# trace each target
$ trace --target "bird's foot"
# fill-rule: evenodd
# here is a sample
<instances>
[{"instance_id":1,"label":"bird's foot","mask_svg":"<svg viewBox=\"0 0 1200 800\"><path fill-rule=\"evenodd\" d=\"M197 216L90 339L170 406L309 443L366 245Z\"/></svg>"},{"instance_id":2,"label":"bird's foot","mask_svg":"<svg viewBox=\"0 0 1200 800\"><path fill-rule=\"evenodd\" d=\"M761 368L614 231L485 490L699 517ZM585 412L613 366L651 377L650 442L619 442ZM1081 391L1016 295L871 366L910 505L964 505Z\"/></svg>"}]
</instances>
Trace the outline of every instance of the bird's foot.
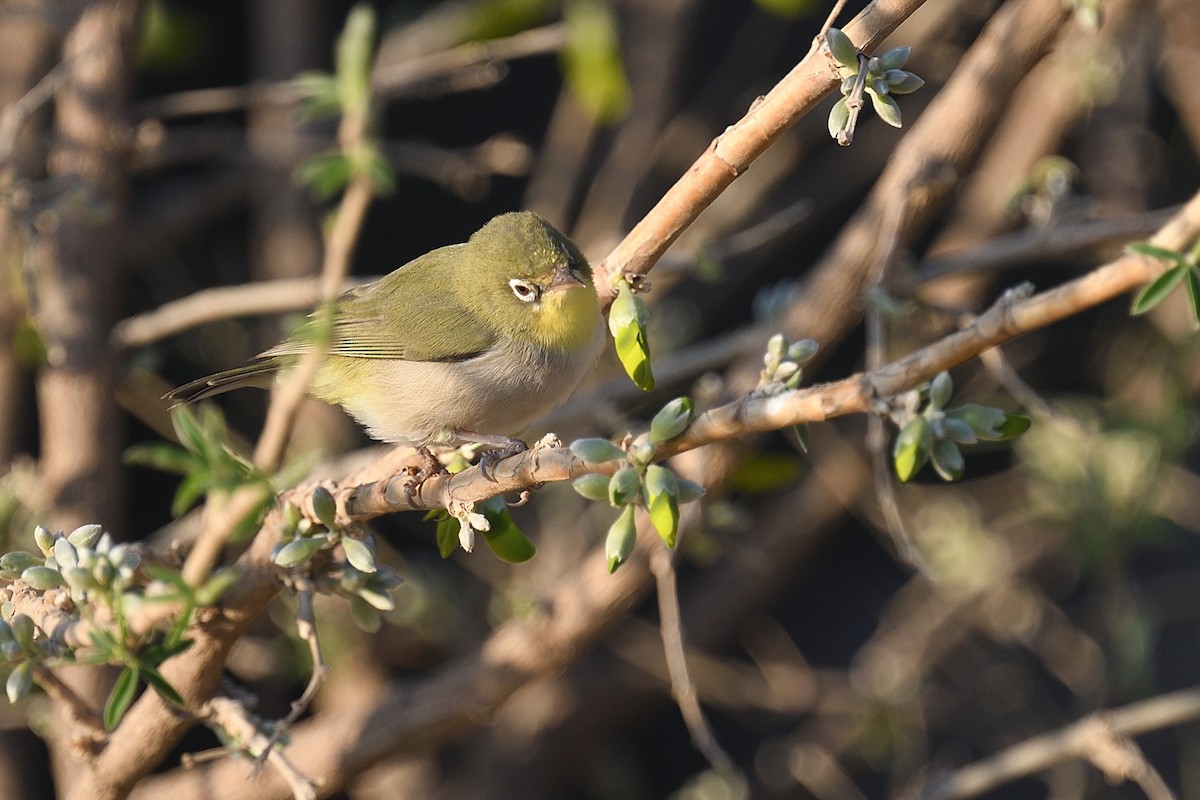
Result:
<instances>
[{"instance_id":1,"label":"bird's foot","mask_svg":"<svg viewBox=\"0 0 1200 800\"><path fill-rule=\"evenodd\" d=\"M419 496L422 484L431 477L447 472L440 461L428 447L422 446L417 448L417 452L421 459L421 465L412 472L409 479L405 484L404 489L407 500L411 505L416 505L416 501Z\"/></svg>"},{"instance_id":2,"label":"bird's foot","mask_svg":"<svg viewBox=\"0 0 1200 800\"><path fill-rule=\"evenodd\" d=\"M498 449L485 451L479 456L478 463L481 475L487 480L495 482L495 478L492 470L497 463L511 456L527 451L529 447L524 441L517 439L509 439Z\"/></svg>"}]
</instances>

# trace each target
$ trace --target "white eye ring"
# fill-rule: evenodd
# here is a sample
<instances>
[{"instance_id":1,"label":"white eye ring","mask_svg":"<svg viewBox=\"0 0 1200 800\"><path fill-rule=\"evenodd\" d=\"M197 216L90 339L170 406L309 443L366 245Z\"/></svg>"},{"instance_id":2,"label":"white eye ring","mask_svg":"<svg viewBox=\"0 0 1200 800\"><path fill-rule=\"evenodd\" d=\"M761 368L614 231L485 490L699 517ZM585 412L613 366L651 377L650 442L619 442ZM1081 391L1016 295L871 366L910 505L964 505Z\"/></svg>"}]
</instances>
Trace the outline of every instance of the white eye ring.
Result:
<instances>
[{"instance_id":1,"label":"white eye ring","mask_svg":"<svg viewBox=\"0 0 1200 800\"><path fill-rule=\"evenodd\" d=\"M517 298L523 302L533 302L538 300L540 293L536 285L528 281L518 278L514 278L508 282L510 287Z\"/></svg>"}]
</instances>

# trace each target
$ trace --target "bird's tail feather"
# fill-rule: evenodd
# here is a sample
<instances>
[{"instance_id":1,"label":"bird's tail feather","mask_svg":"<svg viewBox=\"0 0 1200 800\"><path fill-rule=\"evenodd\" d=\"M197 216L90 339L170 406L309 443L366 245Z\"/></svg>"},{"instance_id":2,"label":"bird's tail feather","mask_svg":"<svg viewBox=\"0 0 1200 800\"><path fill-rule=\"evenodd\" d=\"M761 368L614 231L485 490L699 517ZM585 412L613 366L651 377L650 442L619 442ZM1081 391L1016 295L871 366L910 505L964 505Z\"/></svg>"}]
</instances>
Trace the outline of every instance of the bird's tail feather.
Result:
<instances>
[{"instance_id":1,"label":"bird's tail feather","mask_svg":"<svg viewBox=\"0 0 1200 800\"><path fill-rule=\"evenodd\" d=\"M173 406L188 404L235 389L250 386L261 388L269 387L274 374L280 368L277 359L265 359L250 364L216 373L190 382L176 388L164 395L164 399L173 401Z\"/></svg>"}]
</instances>

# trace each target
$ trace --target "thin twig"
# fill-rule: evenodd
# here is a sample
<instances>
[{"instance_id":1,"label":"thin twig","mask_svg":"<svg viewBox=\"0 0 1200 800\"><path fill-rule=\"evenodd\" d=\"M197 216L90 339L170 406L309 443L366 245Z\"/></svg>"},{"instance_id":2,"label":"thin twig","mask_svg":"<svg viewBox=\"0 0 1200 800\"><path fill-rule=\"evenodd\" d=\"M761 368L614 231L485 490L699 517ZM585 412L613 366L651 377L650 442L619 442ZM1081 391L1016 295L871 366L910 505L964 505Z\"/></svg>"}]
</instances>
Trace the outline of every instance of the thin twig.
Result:
<instances>
[{"instance_id":1,"label":"thin twig","mask_svg":"<svg viewBox=\"0 0 1200 800\"><path fill-rule=\"evenodd\" d=\"M724 773L736 772L733 761L718 742L700 705L697 690L689 672L685 651L676 577L670 552L663 548L656 548L650 559L650 567L655 577L659 610L661 639L673 696L679 708L693 744L715 770Z\"/></svg>"},{"instance_id":2,"label":"thin twig","mask_svg":"<svg viewBox=\"0 0 1200 800\"><path fill-rule=\"evenodd\" d=\"M826 35L830 28L832 28L834 23L846 5L847 0L837 0L822 26L819 35L822 36Z\"/></svg>"},{"instance_id":3,"label":"thin twig","mask_svg":"<svg viewBox=\"0 0 1200 800\"><path fill-rule=\"evenodd\" d=\"M68 709L74 722L87 729L87 735L95 741L102 741L107 735L101 714L84 700L69 686L65 683L45 664L35 661L32 665L33 676L38 685L58 703Z\"/></svg>"},{"instance_id":4,"label":"thin twig","mask_svg":"<svg viewBox=\"0 0 1200 800\"><path fill-rule=\"evenodd\" d=\"M958 800L979 795L1004 784L1044 770L1063 762L1086 757L1095 752L1094 744L1097 724L1120 736L1130 737L1200 719L1200 687L1170 693L1128 705L1116 710L1091 715L1058 730L1029 738L994 755L934 779L926 787L909 796L921 800Z\"/></svg>"},{"instance_id":5,"label":"thin twig","mask_svg":"<svg viewBox=\"0 0 1200 800\"><path fill-rule=\"evenodd\" d=\"M203 710L208 724L221 729L243 750L259 759L266 759L286 783L295 800L315 800L317 796L316 786L312 779L300 772L274 744L274 738L264 734L252 716L240 702L228 697L216 696L206 703ZM207 758L203 757L192 757L193 765Z\"/></svg>"},{"instance_id":6,"label":"thin twig","mask_svg":"<svg viewBox=\"0 0 1200 800\"><path fill-rule=\"evenodd\" d=\"M285 718L276 722L265 748L256 760L251 775L258 771L275 746L287 733L290 728L309 707L329 670L329 666L324 660L316 625L314 606L315 589L310 578L298 577L291 581L297 596L298 606L296 618L298 636L308 644L313 667L308 682L300 698L292 702L289 713Z\"/></svg>"},{"instance_id":7,"label":"thin twig","mask_svg":"<svg viewBox=\"0 0 1200 800\"><path fill-rule=\"evenodd\" d=\"M0 115L0 163L6 163L12 158L22 125L43 105L51 100L60 87L71 77L71 60L79 58L82 52L58 63L49 71L27 92L17 101L7 106Z\"/></svg>"}]
</instances>

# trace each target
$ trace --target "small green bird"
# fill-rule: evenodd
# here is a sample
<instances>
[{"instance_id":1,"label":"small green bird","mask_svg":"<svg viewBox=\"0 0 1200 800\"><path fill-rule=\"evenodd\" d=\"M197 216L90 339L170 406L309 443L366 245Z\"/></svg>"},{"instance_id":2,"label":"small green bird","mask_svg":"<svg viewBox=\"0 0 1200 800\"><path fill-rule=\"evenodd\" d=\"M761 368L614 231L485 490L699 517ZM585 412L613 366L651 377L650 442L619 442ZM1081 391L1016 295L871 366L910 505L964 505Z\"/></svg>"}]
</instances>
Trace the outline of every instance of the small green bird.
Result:
<instances>
[{"instance_id":1,"label":"small green bird","mask_svg":"<svg viewBox=\"0 0 1200 800\"><path fill-rule=\"evenodd\" d=\"M512 436L565 400L595 361L604 338L601 315L589 265L573 243L533 212L512 212L495 217L463 243L435 249L374 282L346 292L336 300L328 353L309 389L316 398L341 405L377 439L418 447L474 442L500 448L502 456L525 450L525 444ZM188 403L242 386L269 384L271 378L313 347L318 315L286 341L262 353L252 363L190 382L165 395L168 399Z\"/></svg>"}]
</instances>

